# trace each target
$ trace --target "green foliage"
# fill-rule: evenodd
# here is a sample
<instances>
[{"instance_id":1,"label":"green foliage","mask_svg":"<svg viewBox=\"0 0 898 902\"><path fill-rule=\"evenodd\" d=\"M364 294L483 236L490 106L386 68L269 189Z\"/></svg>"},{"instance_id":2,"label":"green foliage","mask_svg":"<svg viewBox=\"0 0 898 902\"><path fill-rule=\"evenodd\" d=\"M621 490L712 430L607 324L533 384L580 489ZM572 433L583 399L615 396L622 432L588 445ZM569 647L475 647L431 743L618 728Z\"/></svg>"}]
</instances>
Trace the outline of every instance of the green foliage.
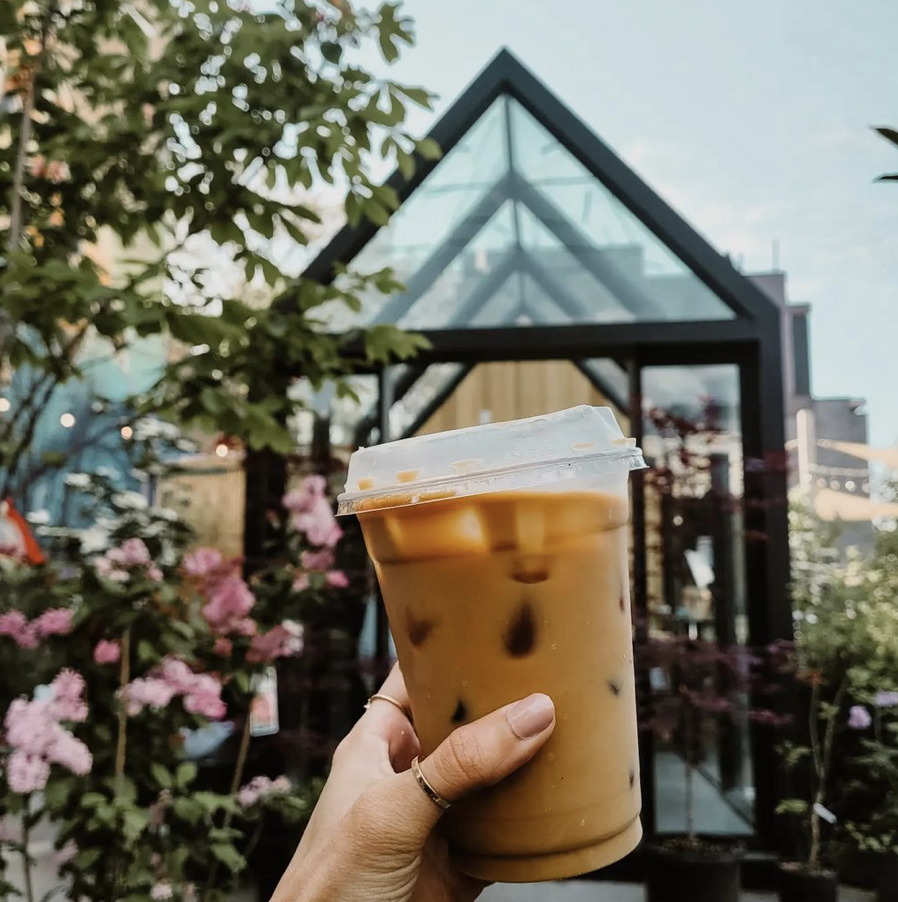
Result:
<instances>
[{"instance_id":1,"label":"green foliage","mask_svg":"<svg viewBox=\"0 0 898 902\"><path fill-rule=\"evenodd\" d=\"M247 3L149 0L138 7L125 2L8 0L1 14L6 46L4 117L0 126L0 223L7 223L0 258L0 367L4 380L26 368L35 375L25 388L15 384L15 408L0 420L0 495L21 493L40 471L65 464L58 453L35 464L27 455L41 413L60 386L86 377L86 362L127 352L152 335L170 342L169 362L155 386L135 401L137 414L158 413L190 427L237 436L251 447L288 451L292 445L285 423L298 404L287 397L291 380L341 380L358 362L348 354L348 339L331 334L330 322L341 305L358 312L361 292L396 290L389 273L341 274L330 284L311 283L288 276L272 247L285 238L304 246L321 218L309 193L327 182L346 190L346 215L384 225L399 202L392 188L371 182L368 161L394 155L407 172L416 153L429 160L438 152L431 141L416 141L403 127L408 104L430 107L429 92L380 78L348 59L361 46L373 43L390 63L414 35L397 2L354 11L347 2L281 2L266 14L254 14ZM413 354L421 343L384 329L360 346L380 362ZM216 271L234 272L223 289Z\"/></svg>"}]
</instances>

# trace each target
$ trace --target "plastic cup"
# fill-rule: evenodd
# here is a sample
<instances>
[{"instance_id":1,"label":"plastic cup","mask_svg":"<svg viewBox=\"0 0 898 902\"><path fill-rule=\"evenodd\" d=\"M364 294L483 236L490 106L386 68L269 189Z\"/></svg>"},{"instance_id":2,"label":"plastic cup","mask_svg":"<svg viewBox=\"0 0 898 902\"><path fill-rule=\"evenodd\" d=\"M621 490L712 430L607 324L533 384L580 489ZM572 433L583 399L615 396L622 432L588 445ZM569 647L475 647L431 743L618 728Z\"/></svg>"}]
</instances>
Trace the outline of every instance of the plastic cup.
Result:
<instances>
[{"instance_id":1,"label":"plastic cup","mask_svg":"<svg viewBox=\"0 0 898 902\"><path fill-rule=\"evenodd\" d=\"M639 771L627 546L628 471L645 466L639 448L623 435L609 408L580 407L545 416L414 438L357 451L350 461L346 492L340 497L340 514L358 514L383 595L423 754L429 754L453 729L533 692L545 692L555 701L557 721L553 735L535 758L511 777L452 806L444 821L452 852L465 872L489 881L541 881L574 876L606 866L630 852L641 840Z\"/></svg>"}]
</instances>

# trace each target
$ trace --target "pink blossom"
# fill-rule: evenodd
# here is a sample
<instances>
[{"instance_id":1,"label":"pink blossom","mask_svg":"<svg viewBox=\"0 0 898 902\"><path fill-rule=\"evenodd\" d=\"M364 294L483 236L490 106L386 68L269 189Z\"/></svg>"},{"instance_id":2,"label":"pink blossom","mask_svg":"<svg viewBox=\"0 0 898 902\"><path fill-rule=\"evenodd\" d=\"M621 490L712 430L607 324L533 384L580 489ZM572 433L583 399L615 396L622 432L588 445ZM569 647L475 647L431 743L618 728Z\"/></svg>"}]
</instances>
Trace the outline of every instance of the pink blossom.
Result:
<instances>
[{"instance_id":1,"label":"pink blossom","mask_svg":"<svg viewBox=\"0 0 898 902\"><path fill-rule=\"evenodd\" d=\"M240 789L237 795L238 804L244 808L249 808L257 804L260 799L273 794L285 794L291 792L292 786L288 778L284 775L280 776L273 781L265 775L258 775Z\"/></svg>"},{"instance_id":2,"label":"pink blossom","mask_svg":"<svg viewBox=\"0 0 898 902\"><path fill-rule=\"evenodd\" d=\"M223 564L222 554L218 550L211 548L200 548L185 556L183 562L184 570L187 575L194 578L206 578L220 570Z\"/></svg>"},{"instance_id":3,"label":"pink blossom","mask_svg":"<svg viewBox=\"0 0 898 902\"><path fill-rule=\"evenodd\" d=\"M36 626L36 621L29 622L23 613L17 610L13 610L0 615L0 636L9 636L21 649L35 649L38 645L38 632Z\"/></svg>"},{"instance_id":4,"label":"pink blossom","mask_svg":"<svg viewBox=\"0 0 898 902\"><path fill-rule=\"evenodd\" d=\"M43 638L53 635L66 635L70 633L73 627L72 620L73 614L70 609L60 608L52 608L44 611L34 622L38 636Z\"/></svg>"},{"instance_id":5,"label":"pink blossom","mask_svg":"<svg viewBox=\"0 0 898 902\"><path fill-rule=\"evenodd\" d=\"M870 727L872 723L872 718L867 708L861 705L854 705L849 710L849 715L848 724L849 728L856 730L864 730Z\"/></svg>"},{"instance_id":6,"label":"pink blossom","mask_svg":"<svg viewBox=\"0 0 898 902\"><path fill-rule=\"evenodd\" d=\"M182 694L192 690L194 683L195 674L185 662L177 658L169 656L163 660L159 669L159 675L174 688L177 693Z\"/></svg>"},{"instance_id":7,"label":"pink blossom","mask_svg":"<svg viewBox=\"0 0 898 902\"><path fill-rule=\"evenodd\" d=\"M146 575L149 580L157 582L162 582L164 577L160 568L155 564L150 564L147 568Z\"/></svg>"},{"instance_id":8,"label":"pink blossom","mask_svg":"<svg viewBox=\"0 0 898 902\"><path fill-rule=\"evenodd\" d=\"M70 175L69 165L63 161L52 160L47 163L45 171L48 179L54 184L58 184L69 179Z\"/></svg>"},{"instance_id":9,"label":"pink blossom","mask_svg":"<svg viewBox=\"0 0 898 902\"><path fill-rule=\"evenodd\" d=\"M243 579L236 575L232 575L214 584L210 591L207 602L203 608L203 613L210 627L217 633L226 633L232 631L239 626L245 627L244 621L256 602L253 594Z\"/></svg>"},{"instance_id":10,"label":"pink blossom","mask_svg":"<svg viewBox=\"0 0 898 902\"><path fill-rule=\"evenodd\" d=\"M176 688L164 680L150 677L148 678L138 678L125 686L123 692L127 707L128 714L132 716L140 713L144 707L150 707L158 710L167 706L176 694Z\"/></svg>"},{"instance_id":11,"label":"pink blossom","mask_svg":"<svg viewBox=\"0 0 898 902\"><path fill-rule=\"evenodd\" d=\"M42 177L46 169L46 158L42 155L35 155L29 159L28 164L29 171L32 176L36 178Z\"/></svg>"},{"instance_id":12,"label":"pink blossom","mask_svg":"<svg viewBox=\"0 0 898 902\"><path fill-rule=\"evenodd\" d=\"M45 786L49 775L49 764L43 759L38 756L29 754L20 750L15 750L10 756L7 763L7 778L10 789L15 793L26 794L42 790Z\"/></svg>"},{"instance_id":13,"label":"pink blossom","mask_svg":"<svg viewBox=\"0 0 898 902\"><path fill-rule=\"evenodd\" d=\"M86 684L82 675L71 669L65 668L54 679L50 685L53 695L49 703L50 710L53 716L59 720L82 722L86 719L88 711L86 705L81 698Z\"/></svg>"},{"instance_id":14,"label":"pink blossom","mask_svg":"<svg viewBox=\"0 0 898 902\"><path fill-rule=\"evenodd\" d=\"M158 902L162 902L162 900L168 900L173 898L173 891L170 883L166 881L159 881L150 889L150 898Z\"/></svg>"},{"instance_id":15,"label":"pink blossom","mask_svg":"<svg viewBox=\"0 0 898 902\"><path fill-rule=\"evenodd\" d=\"M11 610L0 615L0 636L7 636L15 640L26 626L28 621L24 614L18 610Z\"/></svg>"},{"instance_id":16,"label":"pink blossom","mask_svg":"<svg viewBox=\"0 0 898 902\"><path fill-rule=\"evenodd\" d=\"M292 513L296 513L308 510L312 507L317 499L324 497L327 485L324 476L313 474L306 477L298 489L293 490L282 498L282 503L285 508Z\"/></svg>"},{"instance_id":17,"label":"pink blossom","mask_svg":"<svg viewBox=\"0 0 898 902\"><path fill-rule=\"evenodd\" d=\"M70 840L57 851L53 857L53 863L58 868L66 864L74 858L78 852L78 845L72 840Z\"/></svg>"},{"instance_id":18,"label":"pink blossom","mask_svg":"<svg viewBox=\"0 0 898 902\"><path fill-rule=\"evenodd\" d=\"M127 580L128 576L127 572L119 567L115 566L111 560L104 556L96 558L94 565L99 576L115 582L123 582Z\"/></svg>"},{"instance_id":19,"label":"pink blossom","mask_svg":"<svg viewBox=\"0 0 898 902\"><path fill-rule=\"evenodd\" d=\"M95 647L93 655L94 662L100 665L117 663L120 659L121 654L121 650L119 642L104 639L99 641Z\"/></svg>"},{"instance_id":20,"label":"pink blossom","mask_svg":"<svg viewBox=\"0 0 898 902\"><path fill-rule=\"evenodd\" d=\"M226 637L219 637L214 644L213 649L213 653L222 657L228 657L232 654L233 646L232 640Z\"/></svg>"},{"instance_id":21,"label":"pink blossom","mask_svg":"<svg viewBox=\"0 0 898 902\"><path fill-rule=\"evenodd\" d=\"M323 572L328 570L333 566L334 560L334 553L329 549L323 549L316 551L306 550L301 553L301 564L306 570Z\"/></svg>"},{"instance_id":22,"label":"pink blossom","mask_svg":"<svg viewBox=\"0 0 898 902\"><path fill-rule=\"evenodd\" d=\"M49 761L59 764L77 775L85 775L90 772L92 765L92 756L86 745L60 726L57 731L52 742L46 751L46 756Z\"/></svg>"},{"instance_id":23,"label":"pink blossom","mask_svg":"<svg viewBox=\"0 0 898 902\"><path fill-rule=\"evenodd\" d=\"M337 570L332 570L327 573L326 578L326 582L331 586L337 588L345 588L349 586L349 579L343 571Z\"/></svg>"},{"instance_id":24,"label":"pink blossom","mask_svg":"<svg viewBox=\"0 0 898 902\"><path fill-rule=\"evenodd\" d=\"M324 496L314 497L305 509L293 512L292 523L293 527L299 532L304 533L311 544L328 548L334 547L342 536L342 530L337 523L328 500Z\"/></svg>"},{"instance_id":25,"label":"pink blossom","mask_svg":"<svg viewBox=\"0 0 898 902\"><path fill-rule=\"evenodd\" d=\"M130 538L125 541L119 549L112 549L107 555L110 559L127 567L142 566L149 566L152 561L148 548L141 538Z\"/></svg>"},{"instance_id":26,"label":"pink blossom","mask_svg":"<svg viewBox=\"0 0 898 902\"><path fill-rule=\"evenodd\" d=\"M37 648L39 644L39 639L36 628L33 622L25 626L15 639L18 646L23 649L29 650Z\"/></svg>"},{"instance_id":27,"label":"pink blossom","mask_svg":"<svg viewBox=\"0 0 898 902\"><path fill-rule=\"evenodd\" d=\"M224 702L219 695L205 692L197 692L184 697L184 709L190 713L199 715L212 720L221 720L225 715L227 710Z\"/></svg>"},{"instance_id":28,"label":"pink blossom","mask_svg":"<svg viewBox=\"0 0 898 902\"><path fill-rule=\"evenodd\" d=\"M246 656L247 663L257 663L271 661L279 657L288 656L293 653L294 637L282 624L274 627L266 633L255 636L252 641L251 646Z\"/></svg>"},{"instance_id":29,"label":"pink blossom","mask_svg":"<svg viewBox=\"0 0 898 902\"><path fill-rule=\"evenodd\" d=\"M309 577L307 573L298 573L295 577L292 584L292 591L297 592L305 591L309 586Z\"/></svg>"}]
</instances>

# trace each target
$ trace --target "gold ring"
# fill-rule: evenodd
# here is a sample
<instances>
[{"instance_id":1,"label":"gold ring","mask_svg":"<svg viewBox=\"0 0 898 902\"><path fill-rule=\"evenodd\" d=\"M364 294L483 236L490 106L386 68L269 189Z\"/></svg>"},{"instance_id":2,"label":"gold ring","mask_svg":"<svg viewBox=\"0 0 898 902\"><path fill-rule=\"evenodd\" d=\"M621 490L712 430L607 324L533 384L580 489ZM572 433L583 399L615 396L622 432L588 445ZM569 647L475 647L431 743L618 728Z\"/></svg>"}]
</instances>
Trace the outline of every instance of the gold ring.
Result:
<instances>
[{"instance_id":1,"label":"gold ring","mask_svg":"<svg viewBox=\"0 0 898 902\"><path fill-rule=\"evenodd\" d=\"M431 801L444 810L449 808L451 803L446 800L432 787L423 774L419 762L419 757L415 756L411 763L411 769L418 784Z\"/></svg>"},{"instance_id":2,"label":"gold ring","mask_svg":"<svg viewBox=\"0 0 898 902\"><path fill-rule=\"evenodd\" d=\"M397 699L384 693L375 693L366 702L364 709L367 710L375 700L382 700L390 703L396 707L412 722L412 715L410 710Z\"/></svg>"}]
</instances>

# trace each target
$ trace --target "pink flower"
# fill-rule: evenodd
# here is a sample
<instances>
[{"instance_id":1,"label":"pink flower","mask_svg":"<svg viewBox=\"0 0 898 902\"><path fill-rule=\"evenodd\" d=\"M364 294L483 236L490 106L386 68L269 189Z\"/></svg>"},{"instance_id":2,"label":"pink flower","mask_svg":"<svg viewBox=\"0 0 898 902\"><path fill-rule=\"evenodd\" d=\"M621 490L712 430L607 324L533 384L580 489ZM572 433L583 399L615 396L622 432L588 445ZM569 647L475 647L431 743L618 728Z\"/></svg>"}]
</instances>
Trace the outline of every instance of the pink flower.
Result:
<instances>
[{"instance_id":1,"label":"pink flower","mask_svg":"<svg viewBox=\"0 0 898 902\"><path fill-rule=\"evenodd\" d=\"M232 632L237 626L246 628L243 622L255 603L255 598L244 580L236 575L232 575L212 586L206 603L203 608L203 614L212 630L219 633Z\"/></svg>"},{"instance_id":2,"label":"pink flower","mask_svg":"<svg viewBox=\"0 0 898 902\"><path fill-rule=\"evenodd\" d=\"M337 523L327 498L321 496L313 498L306 508L293 513L292 522L293 528L304 534L311 544L328 548L334 547L342 536L342 530Z\"/></svg>"},{"instance_id":3,"label":"pink flower","mask_svg":"<svg viewBox=\"0 0 898 902\"><path fill-rule=\"evenodd\" d=\"M282 503L285 508L292 513L296 513L308 510L313 506L317 499L324 497L327 485L324 477L316 474L305 477L299 488L290 492L282 498Z\"/></svg>"},{"instance_id":4,"label":"pink flower","mask_svg":"<svg viewBox=\"0 0 898 902\"><path fill-rule=\"evenodd\" d=\"M36 628L33 622L25 626L15 639L18 646L23 649L29 650L37 648L39 644L39 639Z\"/></svg>"},{"instance_id":5,"label":"pink flower","mask_svg":"<svg viewBox=\"0 0 898 902\"><path fill-rule=\"evenodd\" d=\"M225 715L227 710L224 702L217 693L196 692L184 697L184 709L190 713L202 716L212 720L221 720Z\"/></svg>"},{"instance_id":6,"label":"pink flower","mask_svg":"<svg viewBox=\"0 0 898 902\"><path fill-rule=\"evenodd\" d=\"M119 549L113 549L108 553L108 557L115 562L120 563L127 567L142 566L147 566L151 564L152 560L148 549L145 543L139 538L130 538L125 541Z\"/></svg>"},{"instance_id":7,"label":"pink flower","mask_svg":"<svg viewBox=\"0 0 898 902\"><path fill-rule=\"evenodd\" d=\"M230 657L233 649L233 641L225 637L219 637L216 641L213 647L213 653L223 657Z\"/></svg>"},{"instance_id":8,"label":"pink flower","mask_svg":"<svg viewBox=\"0 0 898 902\"><path fill-rule=\"evenodd\" d=\"M102 556L96 559L94 563L97 574L102 577L115 582L123 582L127 580L128 576L127 572L114 564L109 558Z\"/></svg>"},{"instance_id":9,"label":"pink flower","mask_svg":"<svg viewBox=\"0 0 898 902\"><path fill-rule=\"evenodd\" d=\"M326 581L330 586L337 588L345 588L349 586L349 579L343 571L335 570L327 572Z\"/></svg>"},{"instance_id":10,"label":"pink flower","mask_svg":"<svg viewBox=\"0 0 898 902\"><path fill-rule=\"evenodd\" d=\"M90 772L92 765L92 756L86 745L60 726L55 737L46 751L46 756L49 761L59 764L77 775L85 775Z\"/></svg>"},{"instance_id":11,"label":"pink flower","mask_svg":"<svg viewBox=\"0 0 898 902\"><path fill-rule=\"evenodd\" d=\"M185 556L183 562L184 570L187 575L194 578L203 578L208 577L220 570L223 564L222 554L217 550L212 548L200 548Z\"/></svg>"},{"instance_id":12,"label":"pink flower","mask_svg":"<svg viewBox=\"0 0 898 902\"><path fill-rule=\"evenodd\" d=\"M16 640L22 631L27 625L28 621L24 614L16 609L0 614L0 636L7 636Z\"/></svg>"},{"instance_id":13,"label":"pink flower","mask_svg":"<svg viewBox=\"0 0 898 902\"><path fill-rule=\"evenodd\" d=\"M34 649L39 645L36 621L29 622L23 613L17 610L13 610L0 615L0 636L9 636L21 649Z\"/></svg>"},{"instance_id":14,"label":"pink flower","mask_svg":"<svg viewBox=\"0 0 898 902\"><path fill-rule=\"evenodd\" d=\"M74 858L78 852L77 844L72 840L70 840L57 851L53 857L53 863L58 868L66 864Z\"/></svg>"},{"instance_id":15,"label":"pink flower","mask_svg":"<svg viewBox=\"0 0 898 902\"><path fill-rule=\"evenodd\" d=\"M36 178L42 177L46 168L46 158L42 155L35 155L29 159L28 164L29 171L32 176Z\"/></svg>"},{"instance_id":16,"label":"pink flower","mask_svg":"<svg viewBox=\"0 0 898 902\"><path fill-rule=\"evenodd\" d=\"M88 711L86 703L81 699L85 686L84 678L78 673L68 668L59 673L50 685L53 695L48 704L51 713L57 720L83 722L87 717Z\"/></svg>"},{"instance_id":17,"label":"pink flower","mask_svg":"<svg viewBox=\"0 0 898 902\"><path fill-rule=\"evenodd\" d=\"M247 662L252 663L268 662L280 657L292 655L294 646L294 637L282 624L274 627L266 633L255 636L252 641L251 646L246 656Z\"/></svg>"},{"instance_id":18,"label":"pink flower","mask_svg":"<svg viewBox=\"0 0 898 902\"><path fill-rule=\"evenodd\" d=\"M15 750L10 756L7 763L7 778L10 789L15 793L26 794L42 790L45 786L49 775L49 764L38 756L29 754L20 750Z\"/></svg>"},{"instance_id":19,"label":"pink flower","mask_svg":"<svg viewBox=\"0 0 898 902\"><path fill-rule=\"evenodd\" d=\"M309 577L307 573L298 573L295 577L292 584L292 591L297 592L305 591L309 586Z\"/></svg>"},{"instance_id":20,"label":"pink flower","mask_svg":"<svg viewBox=\"0 0 898 902\"><path fill-rule=\"evenodd\" d=\"M45 638L52 635L68 635L72 629L72 610L63 608L46 609L34 622L38 636Z\"/></svg>"},{"instance_id":21,"label":"pink flower","mask_svg":"<svg viewBox=\"0 0 898 902\"><path fill-rule=\"evenodd\" d=\"M261 775L255 777L247 784L240 789L237 795L237 802L244 808L249 808L256 804L259 800L269 789L271 785L271 780L265 776Z\"/></svg>"},{"instance_id":22,"label":"pink flower","mask_svg":"<svg viewBox=\"0 0 898 902\"><path fill-rule=\"evenodd\" d=\"M306 570L323 572L328 570L333 566L334 560L334 555L332 551L328 549L323 549L316 551L307 550L301 553L301 564Z\"/></svg>"},{"instance_id":23,"label":"pink flower","mask_svg":"<svg viewBox=\"0 0 898 902\"><path fill-rule=\"evenodd\" d=\"M119 642L107 640L100 640L95 647L93 655L94 662L100 665L117 663L120 659L121 653Z\"/></svg>"},{"instance_id":24,"label":"pink flower","mask_svg":"<svg viewBox=\"0 0 898 902\"><path fill-rule=\"evenodd\" d=\"M150 564L147 568L146 575L149 580L157 582L162 582L164 577L160 568L155 564Z\"/></svg>"},{"instance_id":25,"label":"pink flower","mask_svg":"<svg viewBox=\"0 0 898 902\"><path fill-rule=\"evenodd\" d=\"M150 889L150 898L159 902L166 900L172 899L173 895L173 891L170 883L166 881L159 881Z\"/></svg>"},{"instance_id":26,"label":"pink flower","mask_svg":"<svg viewBox=\"0 0 898 902\"><path fill-rule=\"evenodd\" d=\"M176 688L164 680L156 678L149 677L136 679L124 687L123 694L126 702L128 714L132 716L140 713L144 707L150 707L158 710L167 706L176 694Z\"/></svg>"}]
</instances>

